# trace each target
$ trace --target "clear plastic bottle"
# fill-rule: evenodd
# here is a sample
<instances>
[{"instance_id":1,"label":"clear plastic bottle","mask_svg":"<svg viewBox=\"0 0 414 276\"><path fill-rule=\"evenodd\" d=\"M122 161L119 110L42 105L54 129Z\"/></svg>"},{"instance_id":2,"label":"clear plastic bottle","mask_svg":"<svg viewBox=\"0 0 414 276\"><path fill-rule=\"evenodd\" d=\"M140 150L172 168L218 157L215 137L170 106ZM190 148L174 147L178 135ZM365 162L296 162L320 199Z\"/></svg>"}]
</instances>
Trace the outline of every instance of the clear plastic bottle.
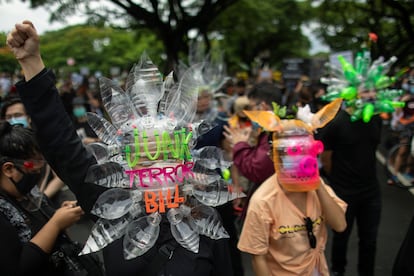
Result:
<instances>
[{"instance_id":1,"label":"clear plastic bottle","mask_svg":"<svg viewBox=\"0 0 414 276\"><path fill-rule=\"evenodd\" d=\"M110 160L114 160L122 162L123 159L122 154L122 147L117 144L111 144L107 145L103 143L92 143L85 145L85 147L89 152L93 154L98 163L98 164L102 164Z\"/></svg>"},{"instance_id":2,"label":"clear plastic bottle","mask_svg":"<svg viewBox=\"0 0 414 276\"><path fill-rule=\"evenodd\" d=\"M167 217L170 223L171 228L171 232L176 241L182 246L187 249L197 254L199 250L199 240L200 238L198 233L197 226L194 221L190 216L185 216L182 210L178 208L173 209L169 209L168 214L167 212Z\"/></svg>"},{"instance_id":3,"label":"clear plastic bottle","mask_svg":"<svg viewBox=\"0 0 414 276\"><path fill-rule=\"evenodd\" d=\"M101 141L102 141L106 144L110 145L112 144L116 144L120 145L118 138L117 131L117 130L110 122L94 113L88 112L87 115L87 119L88 123L90 126L94 131Z\"/></svg>"},{"instance_id":4,"label":"clear plastic bottle","mask_svg":"<svg viewBox=\"0 0 414 276\"><path fill-rule=\"evenodd\" d=\"M136 112L127 94L121 89L112 81L106 78L102 77L99 80L102 99L105 108L111 118L113 125L119 130L123 132L127 132L133 130L133 125L137 117Z\"/></svg>"},{"instance_id":5,"label":"clear plastic bottle","mask_svg":"<svg viewBox=\"0 0 414 276\"><path fill-rule=\"evenodd\" d=\"M227 202L235 199L244 197L246 196L243 192L235 191L232 185L227 184L224 180L221 179L219 180L207 185L201 184L196 184L192 185L192 193L195 198L200 202L204 204L209 206L213 206L213 207L222 205Z\"/></svg>"},{"instance_id":6,"label":"clear plastic bottle","mask_svg":"<svg viewBox=\"0 0 414 276\"><path fill-rule=\"evenodd\" d=\"M119 188L113 188L104 192L99 196L94 205L91 211L91 213L102 218L111 220L119 218L123 216L137 206L139 206L139 202L142 201L142 195L141 191L135 190L132 191L130 190Z\"/></svg>"},{"instance_id":7,"label":"clear plastic bottle","mask_svg":"<svg viewBox=\"0 0 414 276\"><path fill-rule=\"evenodd\" d=\"M169 114L167 113L169 105L174 105L178 99L179 93L177 93L177 90L178 86L174 81L173 72L169 73L171 74L168 74L163 83L162 89L163 91L162 96L159 102L158 109L159 114L163 115L164 116L169 117L174 114Z\"/></svg>"},{"instance_id":8,"label":"clear plastic bottle","mask_svg":"<svg viewBox=\"0 0 414 276\"><path fill-rule=\"evenodd\" d=\"M114 162L106 162L102 164L96 164L89 167L87 174L85 178L85 182L92 183L109 188L117 187L120 188L126 188L130 187L129 178L125 173L124 167L120 163Z\"/></svg>"},{"instance_id":9,"label":"clear plastic bottle","mask_svg":"<svg viewBox=\"0 0 414 276\"><path fill-rule=\"evenodd\" d=\"M142 207L137 207L118 219L110 220L99 218L94 225L91 230L90 234L80 255L87 254L98 251L105 247L109 244L123 236L129 223L135 219L143 214Z\"/></svg>"},{"instance_id":10,"label":"clear plastic bottle","mask_svg":"<svg viewBox=\"0 0 414 276\"><path fill-rule=\"evenodd\" d=\"M161 216L157 212L152 214L135 220L128 225L123 241L124 252L124 258L127 260L140 256L146 253L155 243L158 238L160 229Z\"/></svg>"},{"instance_id":11,"label":"clear plastic bottle","mask_svg":"<svg viewBox=\"0 0 414 276\"><path fill-rule=\"evenodd\" d=\"M347 86L347 81L343 79L333 77L329 78L325 77L321 77L320 79L321 83L323 83L330 86L331 85Z\"/></svg>"},{"instance_id":12,"label":"clear plastic bottle","mask_svg":"<svg viewBox=\"0 0 414 276\"><path fill-rule=\"evenodd\" d=\"M191 214L198 228L199 233L208 237L212 239L216 239L229 238L229 236L227 232L224 228L217 212L213 207L203 205L199 205L191 209Z\"/></svg>"},{"instance_id":13,"label":"clear plastic bottle","mask_svg":"<svg viewBox=\"0 0 414 276\"><path fill-rule=\"evenodd\" d=\"M149 116L155 119L157 115L158 103L162 96L162 76L157 67L153 63L145 52L141 57L140 63L132 69L128 78L128 85L127 92L134 106L138 107L141 114Z\"/></svg>"},{"instance_id":14,"label":"clear plastic bottle","mask_svg":"<svg viewBox=\"0 0 414 276\"><path fill-rule=\"evenodd\" d=\"M225 160L223 155L223 151L219 148L214 146L205 146L207 147L203 147L200 149L191 151L192 157L197 166L200 166L205 168L209 170L221 169L222 170L231 166L231 162Z\"/></svg>"}]
</instances>

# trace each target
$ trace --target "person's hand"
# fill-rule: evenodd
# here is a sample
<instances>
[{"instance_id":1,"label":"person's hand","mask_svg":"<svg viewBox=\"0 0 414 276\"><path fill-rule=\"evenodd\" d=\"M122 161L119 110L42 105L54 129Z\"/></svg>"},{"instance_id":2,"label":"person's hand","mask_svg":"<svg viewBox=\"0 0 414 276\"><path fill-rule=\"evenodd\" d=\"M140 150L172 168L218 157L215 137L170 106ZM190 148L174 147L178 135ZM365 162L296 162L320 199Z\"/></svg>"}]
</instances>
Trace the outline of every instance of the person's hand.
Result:
<instances>
[{"instance_id":1,"label":"person's hand","mask_svg":"<svg viewBox=\"0 0 414 276\"><path fill-rule=\"evenodd\" d=\"M248 142L252 130L250 127L241 129L239 128L231 128L227 126L224 126L224 130L223 134L228 142L232 146L240 142Z\"/></svg>"},{"instance_id":2,"label":"person's hand","mask_svg":"<svg viewBox=\"0 0 414 276\"><path fill-rule=\"evenodd\" d=\"M50 222L52 222L56 225L58 229L62 231L71 226L78 221L84 213L81 207L77 206L73 207L73 204L66 204L66 206L64 206L56 210L56 211L50 220Z\"/></svg>"},{"instance_id":3,"label":"person's hand","mask_svg":"<svg viewBox=\"0 0 414 276\"><path fill-rule=\"evenodd\" d=\"M99 139L90 137L86 137L82 139L82 143L85 145L98 142L100 141Z\"/></svg>"},{"instance_id":4,"label":"person's hand","mask_svg":"<svg viewBox=\"0 0 414 276\"><path fill-rule=\"evenodd\" d=\"M39 44L39 36L33 25L30 21L25 20L20 24L16 24L13 30L7 35L7 39L6 44L10 47L16 58L20 64L23 71L26 82L30 80L39 73L45 68L43 61L40 54Z\"/></svg>"},{"instance_id":5,"label":"person's hand","mask_svg":"<svg viewBox=\"0 0 414 276\"><path fill-rule=\"evenodd\" d=\"M40 56L39 43L39 36L33 24L30 21L26 20L21 23L17 23L11 32L7 35L7 43L13 52L16 58L20 61L34 57L38 58Z\"/></svg>"}]
</instances>

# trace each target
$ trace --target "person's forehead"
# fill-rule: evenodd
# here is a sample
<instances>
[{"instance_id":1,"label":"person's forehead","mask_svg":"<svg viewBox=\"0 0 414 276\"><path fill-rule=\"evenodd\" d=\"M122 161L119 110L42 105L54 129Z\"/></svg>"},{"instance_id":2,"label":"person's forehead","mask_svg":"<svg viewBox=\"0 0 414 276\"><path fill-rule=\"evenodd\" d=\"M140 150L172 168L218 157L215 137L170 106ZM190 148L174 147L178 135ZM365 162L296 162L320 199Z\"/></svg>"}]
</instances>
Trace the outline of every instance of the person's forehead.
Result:
<instances>
[{"instance_id":1,"label":"person's forehead","mask_svg":"<svg viewBox=\"0 0 414 276\"><path fill-rule=\"evenodd\" d=\"M26 114L24 106L22 103L16 103L8 107L5 114L7 115L8 114L14 114L19 113Z\"/></svg>"},{"instance_id":2,"label":"person's forehead","mask_svg":"<svg viewBox=\"0 0 414 276\"><path fill-rule=\"evenodd\" d=\"M212 96L210 92L211 91L206 90L204 90L200 92L199 93L198 97L199 99L204 98L202 99L206 98L210 98Z\"/></svg>"}]
</instances>

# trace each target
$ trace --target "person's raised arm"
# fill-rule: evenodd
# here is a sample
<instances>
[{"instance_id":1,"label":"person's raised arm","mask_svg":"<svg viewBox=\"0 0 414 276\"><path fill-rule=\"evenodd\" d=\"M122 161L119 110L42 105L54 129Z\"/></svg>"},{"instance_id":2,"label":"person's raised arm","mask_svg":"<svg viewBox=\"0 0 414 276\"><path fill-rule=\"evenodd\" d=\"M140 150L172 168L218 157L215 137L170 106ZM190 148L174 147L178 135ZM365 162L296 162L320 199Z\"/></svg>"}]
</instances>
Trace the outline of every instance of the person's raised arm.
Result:
<instances>
[{"instance_id":1,"label":"person's raised arm","mask_svg":"<svg viewBox=\"0 0 414 276\"><path fill-rule=\"evenodd\" d=\"M332 197L327 190L325 185L323 182L316 191L320 201L322 209L323 214L325 218L326 222L331 228L337 232L343 232L347 226L345 216L345 211Z\"/></svg>"},{"instance_id":2,"label":"person's raised arm","mask_svg":"<svg viewBox=\"0 0 414 276\"><path fill-rule=\"evenodd\" d=\"M42 71L45 67L42 59L40 54L39 43L39 36L33 24L30 21L26 20L21 23L16 24L12 31L8 34L7 39L7 43L9 47L10 47L21 66L24 74L25 80L28 81Z\"/></svg>"},{"instance_id":3,"label":"person's raised arm","mask_svg":"<svg viewBox=\"0 0 414 276\"><path fill-rule=\"evenodd\" d=\"M40 52L40 39L31 21L23 21L22 25L17 23L7 37L7 42L24 71L25 81L20 81L15 85L28 114L36 128L35 134L43 155L53 170L75 195L80 205L85 212L90 212L98 196L108 188L92 183L86 183L85 179L90 167L96 164L96 160L93 155L86 150L77 134L70 118L65 110L56 87L56 79L52 70L45 68Z\"/></svg>"}]
</instances>

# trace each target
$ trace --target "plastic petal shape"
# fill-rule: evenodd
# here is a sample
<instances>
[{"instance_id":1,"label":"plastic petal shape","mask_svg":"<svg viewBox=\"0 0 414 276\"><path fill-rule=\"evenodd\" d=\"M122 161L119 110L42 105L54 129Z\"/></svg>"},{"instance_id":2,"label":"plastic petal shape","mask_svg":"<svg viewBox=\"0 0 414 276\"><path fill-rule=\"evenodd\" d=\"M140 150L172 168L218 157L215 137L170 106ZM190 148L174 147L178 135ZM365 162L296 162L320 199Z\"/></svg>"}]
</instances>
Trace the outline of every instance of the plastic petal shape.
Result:
<instances>
[{"instance_id":1,"label":"plastic petal shape","mask_svg":"<svg viewBox=\"0 0 414 276\"><path fill-rule=\"evenodd\" d=\"M229 238L230 236L224 228L217 212L213 207L203 205L199 205L191 209L191 214L198 228L199 233L208 237L212 239L216 239Z\"/></svg>"},{"instance_id":2,"label":"plastic petal shape","mask_svg":"<svg viewBox=\"0 0 414 276\"><path fill-rule=\"evenodd\" d=\"M160 229L161 216L157 212L152 214L135 220L128 225L123 241L124 251L123 251L125 260L129 260L142 255L146 253L155 243L158 238Z\"/></svg>"},{"instance_id":3,"label":"plastic petal shape","mask_svg":"<svg viewBox=\"0 0 414 276\"><path fill-rule=\"evenodd\" d=\"M232 185L228 185L226 181L221 179L213 183L208 185L198 184L194 184L192 193L197 200L202 203L209 206L213 206L213 207L222 205L229 201L247 196L242 192L233 191Z\"/></svg>"},{"instance_id":4,"label":"plastic petal shape","mask_svg":"<svg viewBox=\"0 0 414 276\"><path fill-rule=\"evenodd\" d=\"M113 188L104 192L99 196L92 209L91 213L100 217L111 220L111 219L115 219L119 218L129 212L133 207L135 203L133 199L132 200L132 195L130 191L125 189L119 188Z\"/></svg>"},{"instance_id":5,"label":"plastic petal shape","mask_svg":"<svg viewBox=\"0 0 414 276\"><path fill-rule=\"evenodd\" d=\"M130 185L128 176L125 174L124 169L121 164L114 162L108 162L101 164L96 164L89 167L85 180L85 182L92 183L109 188L116 187L122 188L126 188Z\"/></svg>"},{"instance_id":6,"label":"plastic petal shape","mask_svg":"<svg viewBox=\"0 0 414 276\"><path fill-rule=\"evenodd\" d=\"M199 250L199 240L200 238L198 233L197 226L191 216L184 216L182 210L178 208L173 209L169 209L168 214L167 212L167 217L170 223L171 228L171 232L176 241L183 247L197 254Z\"/></svg>"},{"instance_id":7,"label":"plastic petal shape","mask_svg":"<svg viewBox=\"0 0 414 276\"><path fill-rule=\"evenodd\" d=\"M109 144L116 144L120 145L120 143L117 138L118 138L117 131L115 127L109 122L104 118L100 117L97 114L89 112L87 114L87 119L88 123L94 131L101 141L102 140L104 143Z\"/></svg>"}]
</instances>

